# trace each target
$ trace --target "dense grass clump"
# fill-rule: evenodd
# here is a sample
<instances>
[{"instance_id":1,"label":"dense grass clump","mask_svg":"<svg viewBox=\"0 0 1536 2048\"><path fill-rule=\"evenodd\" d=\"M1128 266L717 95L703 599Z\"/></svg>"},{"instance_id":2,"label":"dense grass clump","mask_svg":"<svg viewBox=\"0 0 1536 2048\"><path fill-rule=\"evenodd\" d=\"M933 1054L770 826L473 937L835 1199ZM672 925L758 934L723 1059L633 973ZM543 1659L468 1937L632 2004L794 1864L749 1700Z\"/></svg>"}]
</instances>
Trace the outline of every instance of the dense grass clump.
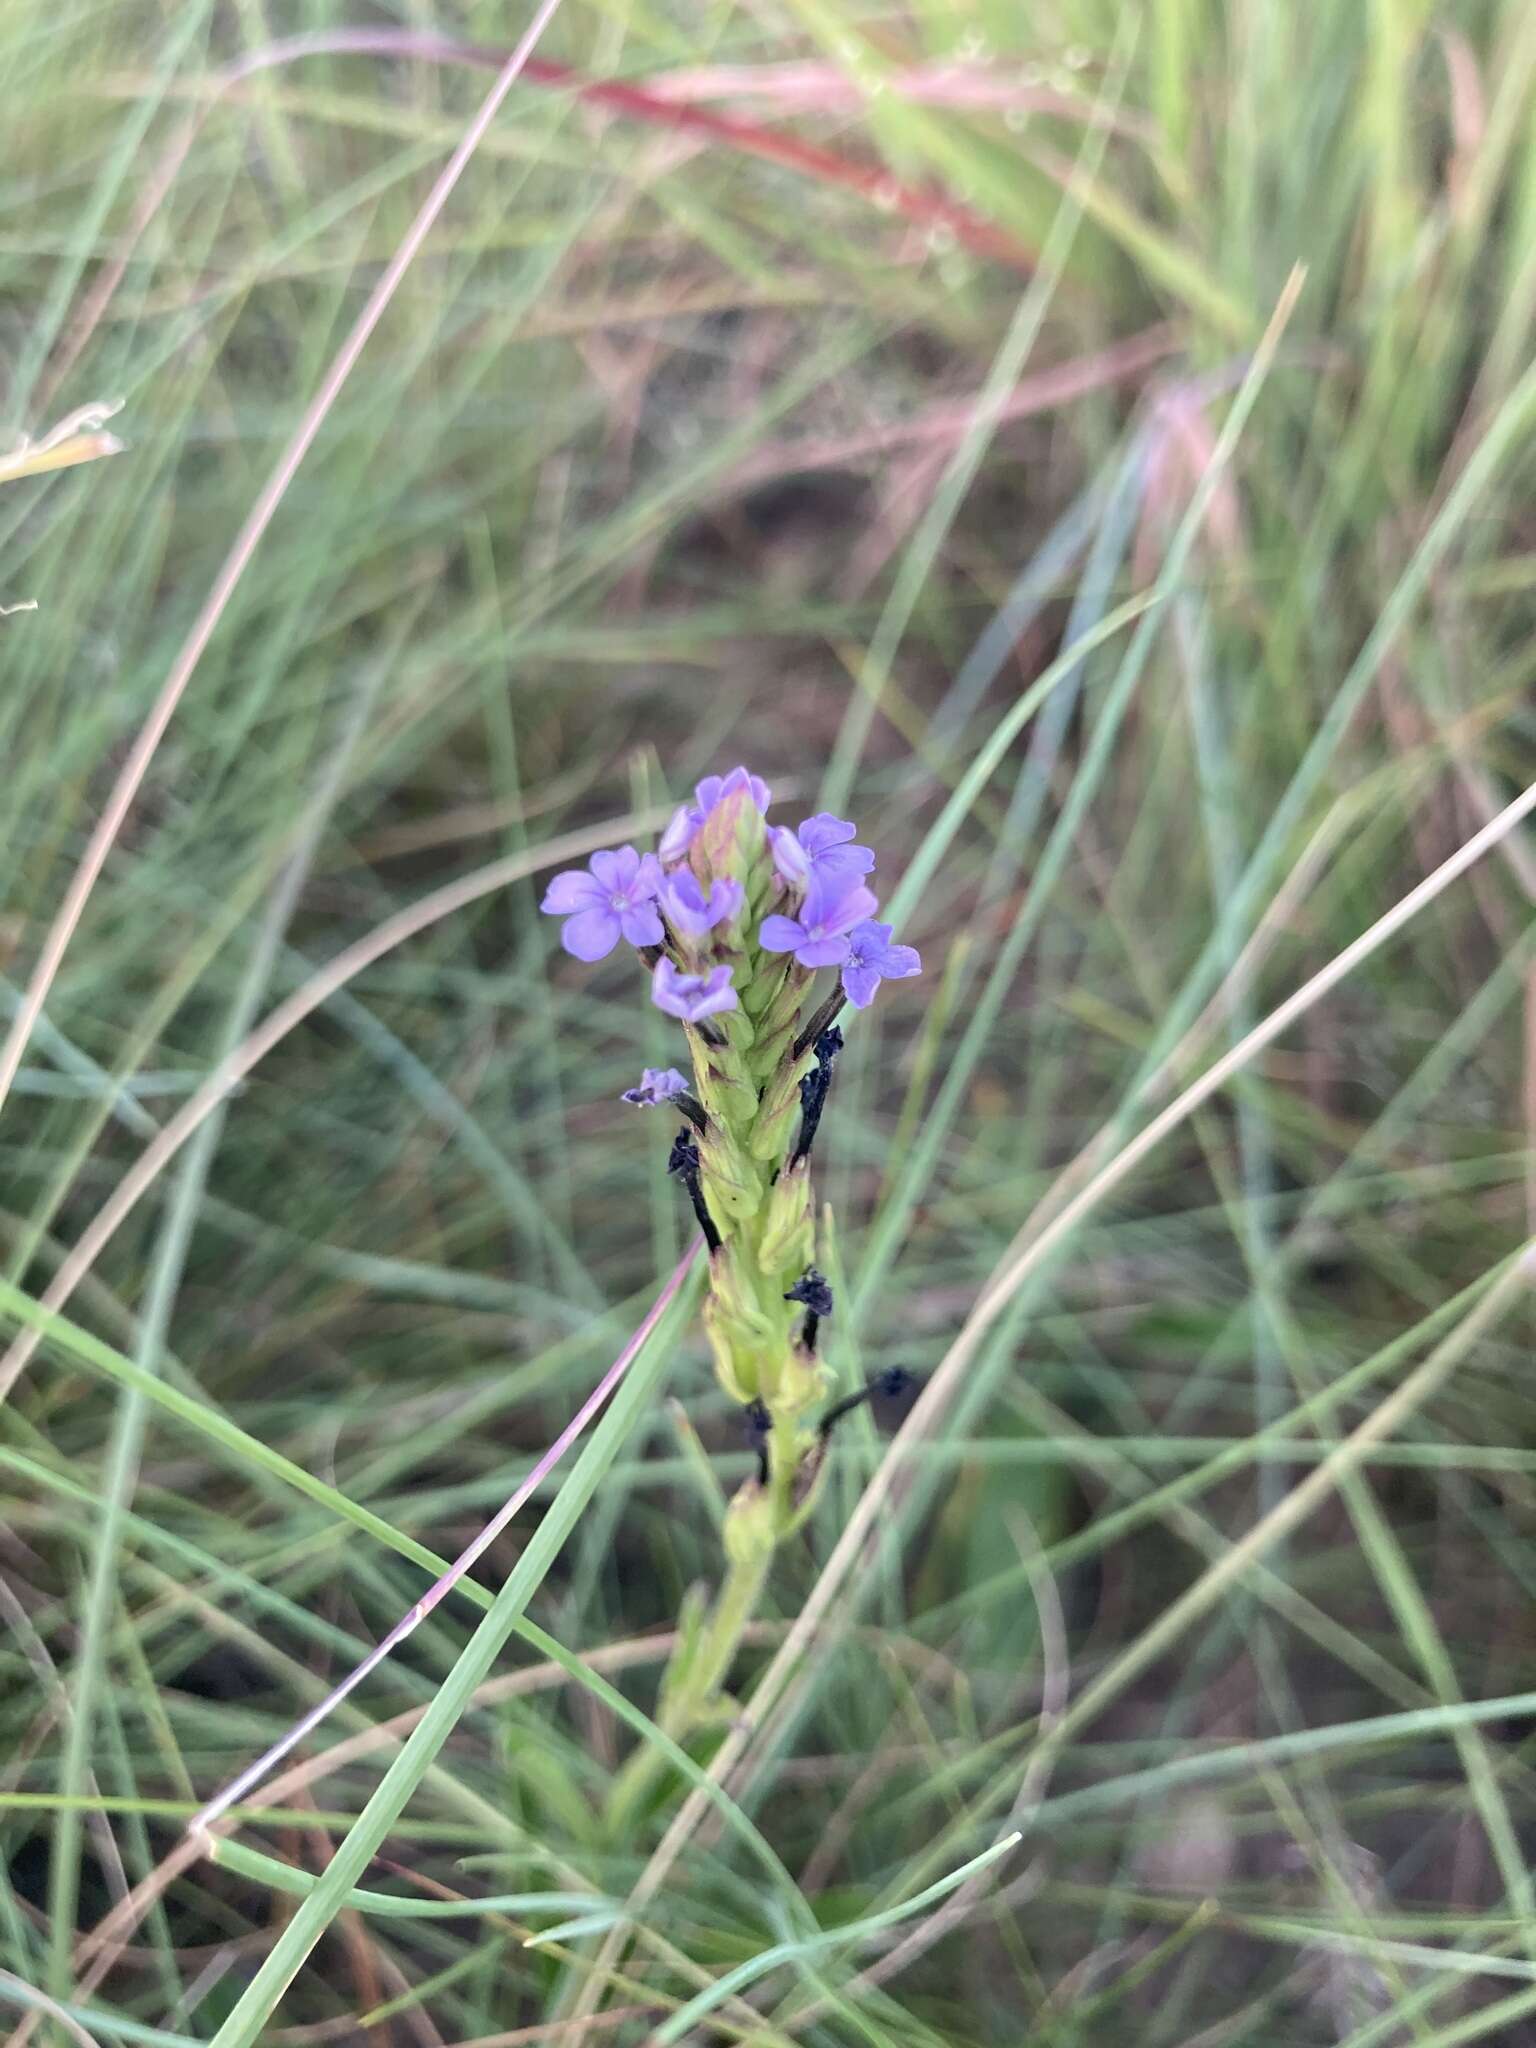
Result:
<instances>
[{"instance_id":1,"label":"dense grass clump","mask_svg":"<svg viewBox=\"0 0 1536 2048\"><path fill-rule=\"evenodd\" d=\"M1533 1322L1523 1253L1536 1213L1536 852L1518 806L1535 775L1536 14L1514 0L1277 8L1255 0L633 9L566 0L508 84L527 12L14 5L0 24L0 607L0 1032L0 2002L19 2042L734 2042L781 2048L1536 2042ZM615 1099L680 1048L619 963L576 971L535 909L549 872L660 828L687 786L744 758L807 812L850 806L901 882L886 905L927 970L886 990L843 1059L816 1147L836 1391L899 1367L925 1378L918 1407L848 1415L809 1526L778 1554L718 1724L662 1739L657 1688L690 1587L719 1581L722 1507L756 1457L710 1368L689 1276L589 1435L394 1655L207 1838L185 1822L382 1639L525 1476L655 1303L692 1230L664 1167L671 1130ZM494 86L505 98L428 217L421 209ZM641 1800L609 1797L628 1759L660 1741Z\"/></svg>"}]
</instances>

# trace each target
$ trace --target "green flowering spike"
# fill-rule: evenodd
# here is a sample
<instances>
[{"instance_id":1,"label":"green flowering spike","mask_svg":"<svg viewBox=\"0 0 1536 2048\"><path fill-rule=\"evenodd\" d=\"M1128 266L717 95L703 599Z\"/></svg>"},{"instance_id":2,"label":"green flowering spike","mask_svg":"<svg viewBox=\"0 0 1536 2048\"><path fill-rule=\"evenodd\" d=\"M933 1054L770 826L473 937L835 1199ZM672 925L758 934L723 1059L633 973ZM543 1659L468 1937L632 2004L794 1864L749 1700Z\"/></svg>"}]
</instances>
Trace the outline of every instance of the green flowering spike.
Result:
<instances>
[{"instance_id":1,"label":"green flowering spike","mask_svg":"<svg viewBox=\"0 0 1536 2048\"><path fill-rule=\"evenodd\" d=\"M781 996L791 970L787 962L772 956L763 957L755 952L747 957L756 969L740 990L741 1009L755 1027Z\"/></svg>"},{"instance_id":2,"label":"green flowering spike","mask_svg":"<svg viewBox=\"0 0 1536 2048\"><path fill-rule=\"evenodd\" d=\"M791 1016L772 1030L765 1028L760 1031L748 1060L749 1071L759 1091L774 1077L775 1072L791 1053L796 1035L797 1020Z\"/></svg>"},{"instance_id":3,"label":"green flowering spike","mask_svg":"<svg viewBox=\"0 0 1536 2048\"><path fill-rule=\"evenodd\" d=\"M881 981L918 972L917 954L893 941L866 880L875 856L854 844L854 826L822 813L793 830L765 825L770 792L743 768L704 780L668 826L654 857L629 848L594 856L589 871L556 875L541 907L565 919L561 943L578 959L598 960L626 940L648 965L653 1003L686 1028L693 1073L649 1069L625 1099L642 1106L671 1105L683 1119L668 1166L686 1190L710 1254L703 1322L719 1384L749 1415L760 1466L728 1506L723 1533L730 1571L707 1616L690 1595L661 1703L662 1725L681 1739L723 1710L730 1661L758 1599L774 1550L802 1527L819 1493L825 1468L823 1427L815 1419L826 1400L826 1374L817 1354L818 1328L833 1309L832 1291L816 1267L817 1228L809 1160L843 1038L835 1023L845 1001L861 1011ZM641 1748L628 1761L610 1799L610 1815L637 1811L659 1753ZM815 984L829 969L838 979L831 993Z\"/></svg>"},{"instance_id":4,"label":"green flowering spike","mask_svg":"<svg viewBox=\"0 0 1536 2048\"><path fill-rule=\"evenodd\" d=\"M734 1565L766 1565L776 1543L774 1524L774 1505L769 1491L761 1487L756 1480L750 1480L735 1495L727 1511L723 1527L723 1541L727 1556Z\"/></svg>"},{"instance_id":5,"label":"green flowering spike","mask_svg":"<svg viewBox=\"0 0 1536 2048\"><path fill-rule=\"evenodd\" d=\"M758 1213L763 1199L764 1177L761 1169L743 1150L730 1132L715 1124L704 1134L700 1144L702 1181L710 1205L735 1218L743 1219Z\"/></svg>"},{"instance_id":6,"label":"green flowering spike","mask_svg":"<svg viewBox=\"0 0 1536 2048\"><path fill-rule=\"evenodd\" d=\"M712 1296L704 1304L702 1320L720 1384L729 1396L743 1407L758 1397L758 1379L755 1361L749 1360L740 1344L738 1331L723 1320Z\"/></svg>"},{"instance_id":7,"label":"green flowering spike","mask_svg":"<svg viewBox=\"0 0 1536 2048\"><path fill-rule=\"evenodd\" d=\"M750 1081L726 1079L716 1072L706 1068L697 1072L698 1092L703 1107L727 1141L736 1141L743 1124L750 1125L758 1110L758 1099Z\"/></svg>"},{"instance_id":8,"label":"green flowering spike","mask_svg":"<svg viewBox=\"0 0 1536 2048\"><path fill-rule=\"evenodd\" d=\"M759 1271L770 1278L787 1271L794 1277L814 1262L814 1220L808 1163L804 1162L782 1173L768 1194L763 1226L756 1253Z\"/></svg>"},{"instance_id":9,"label":"green flowering spike","mask_svg":"<svg viewBox=\"0 0 1536 2048\"><path fill-rule=\"evenodd\" d=\"M807 1052L793 1062L782 1060L765 1085L749 1141L749 1149L754 1159L766 1161L780 1158L788 1151L802 1103L802 1083L816 1064L813 1053Z\"/></svg>"}]
</instances>

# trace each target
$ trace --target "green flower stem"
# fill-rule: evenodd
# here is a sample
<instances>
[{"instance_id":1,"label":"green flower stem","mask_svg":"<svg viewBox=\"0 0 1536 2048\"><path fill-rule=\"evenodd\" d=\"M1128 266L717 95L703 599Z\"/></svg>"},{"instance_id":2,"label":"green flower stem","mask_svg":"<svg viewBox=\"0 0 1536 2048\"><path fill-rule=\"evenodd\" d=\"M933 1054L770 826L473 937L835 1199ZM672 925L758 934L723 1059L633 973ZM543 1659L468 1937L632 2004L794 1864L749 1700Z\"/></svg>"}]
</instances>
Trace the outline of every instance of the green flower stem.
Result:
<instances>
[{"instance_id":1,"label":"green flower stem","mask_svg":"<svg viewBox=\"0 0 1536 2048\"><path fill-rule=\"evenodd\" d=\"M789 955L766 953L749 935L783 892L768 854L761 814L744 789L712 810L690 853L701 889L722 877L739 882L746 911L715 943L728 949L737 1006L687 1029L698 1105L698 1191L720 1243L711 1252L703 1320L720 1383L743 1408L767 1412L767 1476L748 1479L729 1504L722 1531L728 1569L711 1606L689 1596L656 1713L657 1726L678 1743L729 1720L733 1710L726 1686L748 1625L757 1611L775 1551L802 1528L814 1501L821 1470L820 1445L809 1418L824 1396L823 1368L803 1343L805 1308L789 1295L814 1264L816 1223L807 1162L790 1163L802 1112L801 1083L816 1060L802 1014L816 977ZM656 1745L644 1744L629 1756L613 1780L604 1815L610 1841L628 1840L670 1767ZM695 948L681 957L690 972L707 966L706 951Z\"/></svg>"},{"instance_id":2,"label":"green flower stem","mask_svg":"<svg viewBox=\"0 0 1536 2048\"><path fill-rule=\"evenodd\" d=\"M772 1555L772 1548L731 1562L708 1618L692 1644L684 1668L674 1666L656 1716L659 1727L676 1742L685 1743L702 1725L727 1719L730 1704L722 1689L760 1600ZM635 1821L671 1766L665 1754L648 1740L633 1750L612 1781L606 1808L606 1832L610 1841L620 1843L631 1840Z\"/></svg>"}]
</instances>

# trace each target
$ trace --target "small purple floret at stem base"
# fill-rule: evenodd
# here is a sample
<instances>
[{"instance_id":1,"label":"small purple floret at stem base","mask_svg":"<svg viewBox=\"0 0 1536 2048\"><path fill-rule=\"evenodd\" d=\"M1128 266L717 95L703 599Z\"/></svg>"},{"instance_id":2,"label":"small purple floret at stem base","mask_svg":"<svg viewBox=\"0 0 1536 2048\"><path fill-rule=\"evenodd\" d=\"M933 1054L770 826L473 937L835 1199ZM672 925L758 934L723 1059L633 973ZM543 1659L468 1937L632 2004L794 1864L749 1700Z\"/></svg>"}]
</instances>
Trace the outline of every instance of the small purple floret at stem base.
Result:
<instances>
[{"instance_id":1,"label":"small purple floret at stem base","mask_svg":"<svg viewBox=\"0 0 1536 2048\"><path fill-rule=\"evenodd\" d=\"M644 1069L639 1086L624 1091L620 1099L634 1105L646 1107L658 1106L686 1092L689 1084L685 1076L677 1070L669 1068L664 1070Z\"/></svg>"},{"instance_id":2,"label":"small purple floret at stem base","mask_svg":"<svg viewBox=\"0 0 1536 2048\"><path fill-rule=\"evenodd\" d=\"M720 965L704 976L681 973L670 959L663 958L655 964L652 982L652 1000L663 1012L688 1023L698 1023L715 1014L737 1009L738 996L731 985L733 969L728 965Z\"/></svg>"},{"instance_id":3,"label":"small purple floret at stem base","mask_svg":"<svg viewBox=\"0 0 1536 2048\"><path fill-rule=\"evenodd\" d=\"M852 886L839 889L813 883L797 919L776 914L764 919L759 936L761 949L775 953L791 952L799 965L810 970L844 964L849 952L849 932L879 908L874 894L855 880Z\"/></svg>"},{"instance_id":4,"label":"small purple floret at stem base","mask_svg":"<svg viewBox=\"0 0 1536 2048\"><path fill-rule=\"evenodd\" d=\"M664 935L655 901L664 877L655 855L639 853L632 845L593 854L588 870L566 870L553 877L540 904L541 911L567 919L561 930L561 946L575 957L588 963L604 959L623 940L637 947L662 944Z\"/></svg>"},{"instance_id":5,"label":"small purple floret at stem base","mask_svg":"<svg viewBox=\"0 0 1536 2048\"><path fill-rule=\"evenodd\" d=\"M872 1003L881 979L907 978L921 973L921 961L917 950L910 946L891 943L893 926L866 919L849 933L847 958L843 965L841 979L844 994L855 1008L862 1009Z\"/></svg>"},{"instance_id":6,"label":"small purple floret at stem base","mask_svg":"<svg viewBox=\"0 0 1536 2048\"><path fill-rule=\"evenodd\" d=\"M707 898L698 879L689 870L681 869L665 877L658 899L661 912L672 929L688 939L702 937L719 924L735 917L740 910L744 892L740 882L730 878L720 878L713 881Z\"/></svg>"},{"instance_id":7,"label":"small purple floret at stem base","mask_svg":"<svg viewBox=\"0 0 1536 2048\"><path fill-rule=\"evenodd\" d=\"M764 780L740 765L727 775L706 777L696 785L694 804L680 806L667 826L658 848L658 859L669 865L687 853L709 813L721 799L748 788L759 811L766 813L772 795Z\"/></svg>"}]
</instances>

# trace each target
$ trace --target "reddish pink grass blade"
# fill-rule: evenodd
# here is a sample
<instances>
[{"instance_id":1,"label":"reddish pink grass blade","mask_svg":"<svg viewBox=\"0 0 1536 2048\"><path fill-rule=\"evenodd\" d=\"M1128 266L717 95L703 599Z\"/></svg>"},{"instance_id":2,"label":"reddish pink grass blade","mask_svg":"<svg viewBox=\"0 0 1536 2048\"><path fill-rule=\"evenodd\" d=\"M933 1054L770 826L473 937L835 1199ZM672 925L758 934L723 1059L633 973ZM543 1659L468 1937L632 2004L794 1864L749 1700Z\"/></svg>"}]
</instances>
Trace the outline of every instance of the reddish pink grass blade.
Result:
<instances>
[{"instance_id":1,"label":"reddish pink grass blade","mask_svg":"<svg viewBox=\"0 0 1536 2048\"><path fill-rule=\"evenodd\" d=\"M590 104L606 106L619 113L780 164L818 182L856 191L880 208L922 228L946 227L971 252L1027 272L1034 268L1038 252L969 207L937 190L915 186L893 176L881 163L855 160L742 116L717 112L670 96L665 77L643 85L600 79L545 58L528 58L521 74L528 82L568 92ZM398 56L498 70L506 60L504 50L410 29L350 27L282 39L253 53L225 74L225 83L311 54L348 53Z\"/></svg>"}]
</instances>

